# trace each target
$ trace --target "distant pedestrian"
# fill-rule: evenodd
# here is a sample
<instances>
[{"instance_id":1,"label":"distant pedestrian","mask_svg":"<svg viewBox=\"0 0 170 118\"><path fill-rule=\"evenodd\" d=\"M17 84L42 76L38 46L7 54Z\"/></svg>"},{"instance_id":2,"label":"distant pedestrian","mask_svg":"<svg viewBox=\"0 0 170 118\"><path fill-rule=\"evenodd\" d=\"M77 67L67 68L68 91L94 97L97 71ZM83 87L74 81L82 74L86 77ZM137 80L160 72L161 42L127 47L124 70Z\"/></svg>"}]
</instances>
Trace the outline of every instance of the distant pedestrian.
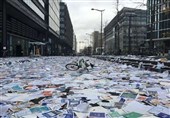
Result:
<instances>
[{"instance_id":1,"label":"distant pedestrian","mask_svg":"<svg viewBox=\"0 0 170 118\"><path fill-rule=\"evenodd\" d=\"M138 69L144 69L143 64L143 62L140 62L138 66Z\"/></svg>"},{"instance_id":2,"label":"distant pedestrian","mask_svg":"<svg viewBox=\"0 0 170 118\"><path fill-rule=\"evenodd\" d=\"M40 55L40 50L37 46L36 51L36 55Z\"/></svg>"}]
</instances>

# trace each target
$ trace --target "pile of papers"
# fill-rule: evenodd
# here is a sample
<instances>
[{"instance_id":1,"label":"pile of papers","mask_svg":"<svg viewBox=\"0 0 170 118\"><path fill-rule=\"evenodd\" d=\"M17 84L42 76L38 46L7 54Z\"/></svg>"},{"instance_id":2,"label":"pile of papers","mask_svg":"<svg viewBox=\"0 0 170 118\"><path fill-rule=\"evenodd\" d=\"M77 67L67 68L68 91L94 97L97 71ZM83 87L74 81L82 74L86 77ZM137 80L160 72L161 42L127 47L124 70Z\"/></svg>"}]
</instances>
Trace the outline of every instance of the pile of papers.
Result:
<instances>
[{"instance_id":1,"label":"pile of papers","mask_svg":"<svg viewBox=\"0 0 170 118\"><path fill-rule=\"evenodd\" d=\"M105 61L88 57L62 57L58 56L58 57L18 58L6 58L0 59L0 117L3 118L70 118L137 118L170 118L170 75L166 73L160 73L152 72L113 62ZM96 66L92 70L92 68L87 71L70 71L65 68L65 65L73 61L81 59L82 58L87 59Z\"/></svg>"}]
</instances>

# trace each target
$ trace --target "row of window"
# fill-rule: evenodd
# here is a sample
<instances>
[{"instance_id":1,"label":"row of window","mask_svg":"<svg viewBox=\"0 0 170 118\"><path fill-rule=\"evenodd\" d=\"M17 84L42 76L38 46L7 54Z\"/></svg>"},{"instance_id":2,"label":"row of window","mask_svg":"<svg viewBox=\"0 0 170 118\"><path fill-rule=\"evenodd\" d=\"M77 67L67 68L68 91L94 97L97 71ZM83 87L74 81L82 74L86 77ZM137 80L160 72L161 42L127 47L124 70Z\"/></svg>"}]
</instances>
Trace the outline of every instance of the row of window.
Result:
<instances>
[{"instance_id":1,"label":"row of window","mask_svg":"<svg viewBox=\"0 0 170 118\"><path fill-rule=\"evenodd\" d=\"M167 2L169 2L169 0L147 0L147 4L151 6L153 4L163 4Z\"/></svg>"},{"instance_id":2,"label":"row of window","mask_svg":"<svg viewBox=\"0 0 170 118\"><path fill-rule=\"evenodd\" d=\"M142 44L140 43L144 40L143 39L139 40L140 39L137 40L133 39L135 40L131 40L131 44L135 44L137 47L137 43L139 45L140 44ZM128 45L129 41L130 40L123 40L123 43ZM143 38L143 37L142 36L142 38Z\"/></svg>"},{"instance_id":3,"label":"row of window","mask_svg":"<svg viewBox=\"0 0 170 118\"><path fill-rule=\"evenodd\" d=\"M161 38L165 38L170 37L170 29L166 29L168 30L159 30L154 32L153 31L151 35L151 33L149 34L148 35L149 40L150 38L154 39Z\"/></svg>"},{"instance_id":4,"label":"row of window","mask_svg":"<svg viewBox=\"0 0 170 118\"><path fill-rule=\"evenodd\" d=\"M146 23L146 17L136 16L135 17L131 17L131 25L145 25ZM128 25L130 20L130 17L123 17L121 21L118 22L123 25Z\"/></svg>"},{"instance_id":5,"label":"row of window","mask_svg":"<svg viewBox=\"0 0 170 118\"><path fill-rule=\"evenodd\" d=\"M161 22L163 20L170 19L170 16L165 15L163 14L155 14L157 15L148 16L147 20L147 24L150 24L156 22ZM168 14L170 15L170 13Z\"/></svg>"},{"instance_id":6,"label":"row of window","mask_svg":"<svg viewBox=\"0 0 170 118\"><path fill-rule=\"evenodd\" d=\"M55 14L59 19L59 11L60 11L59 7L60 9L59 2L57 4L57 0L49 0L49 6L51 9L52 11L53 9L54 14L53 12L53 16ZM51 14L50 13L50 15L51 15Z\"/></svg>"},{"instance_id":7,"label":"row of window","mask_svg":"<svg viewBox=\"0 0 170 118\"><path fill-rule=\"evenodd\" d=\"M131 25L146 25L146 21L138 22L140 21L134 22L132 20ZM122 22L121 26L122 25L129 25L129 21L126 21Z\"/></svg>"},{"instance_id":8,"label":"row of window","mask_svg":"<svg viewBox=\"0 0 170 118\"><path fill-rule=\"evenodd\" d=\"M170 32L168 31L164 31L166 32L162 33L163 37L170 37Z\"/></svg>"},{"instance_id":9,"label":"row of window","mask_svg":"<svg viewBox=\"0 0 170 118\"><path fill-rule=\"evenodd\" d=\"M49 8L49 15L53 20L57 22L58 20L59 22L59 18L56 14L54 10L50 7Z\"/></svg>"},{"instance_id":10,"label":"row of window","mask_svg":"<svg viewBox=\"0 0 170 118\"><path fill-rule=\"evenodd\" d=\"M149 12L151 10L156 13L163 12L168 12L170 9L170 1L167 2L162 4L155 4L157 3L153 4L149 4L148 7ZM151 13L150 12L150 14L151 14Z\"/></svg>"},{"instance_id":11,"label":"row of window","mask_svg":"<svg viewBox=\"0 0 170 118\"><path fill-rule=\"evenodd\" d=\"M30 0L23 0L25 4L26 3L35 13L36 11L36 14L40 16L44 21L45 17L41 10Z\"/></svg>"},{"instance_id":12,"label":"row of window","mask_svg":"<svg viewBox=\"0 0 170 118\"><path fill-rule=\"evenodd\" d=\"M133 40L137 40L135 39L140 40L141 39L142 40L146 39L146 35L136 35L138 36L132 35L134 36L130 35L130 36ZM124 40L125 39L129 39L129 35L127 34L126 36L126 34L122 36Z\"/></svg>"},{"instance_id":13,"label":"row of window","mask_svg":"<svg viewBox=\"0 0 170 118\"><path fill-rule=\"evenodd\" d=\"M49 24L51 28L55 31L59 32L59 26L60 22L59 17L59 5L58 4L60 3L56 3L59 1L53 0L49 0Z\"/></svg>"},{"instance_id":14,"label":"row of window","mask_svg":"<svg viewBox=\"0 0 170 118\"><path fill-rule=\"evenodd\" d=\"M164 21L159 23L158 26L160 23L160 27L157 27L157 29L165 29L170 28L170 19L166 21Z\"/></svg>"},{"instance_id":15,"label":"row of window","mask_svg":"<svg viewBox=\"0 0 170 118\"><path fill-rule=\"evenodd\" d=\"M55 21L50 17L49 18L49 25L54 31L59 32L59 27Z\"/></svg>"},{"instance_id":16,"label":"row of window","mask_svg":"<svg viewBox=\"0 0 170 118\"><path fill-rule=\"evenodd\" d=\"M158 22L152 24L152 30L154 30L165 29L170 28L170 19L168 20L166 20ZM150 25L150 27L151 27L151 26Z\"/></svg>"},{"instance_id":17,"label":"row of window","mask_svg":"<svg viewBox=\"0 0 170 118\"><path fill-rule=\"evenodd\" d=\"M63 30L60 30L60 33L63 34L65 33L65 30L61 29Z\"/></svg>"},{"instance_id":18,"label":"row of window","mask_svg":"<svg viewBox=\"0 0 170 118\"><path fill-rule=\"evenodd\" d=\"M63 17L60 17L60 21L64 22L65 21Z\"/></svg>"},{"instance_id":19,"label":"row of window","mask_svg":"<svg viewBox=\"0 0 170 118\"><path fill-rule=\"evenodd\" d=\"M58 12L60 9L60 5L58 4L62 1L58 0L49 0L49 3L52 7L52 9L55 5L55 9L56 7Z\"/></svg>"},{"instance_id":20,"label":"row of window","mask_svg":"<svg viewBox=\"0 0 170 118\"><path fill-rule=\"evenodd\" d=\"M39 2L42 6L43 7L45 7L45 4L43 0L38 0Z\"/></svg>"},{"instance_id":21,"label":"row of window","mask_svg":"<svg viewBox=\"0 0 170 118\"><path fill-rule=\"evenodd\" d=\"M59 3L56 3L60 0L49 0L49 24L52 29L57 32L59 32L59 21L60 23L59 18ZM40 16L43 20L45 20L45 16L39 8L30 0L23 0L25 4L26 3L35 13L36 11L36 14ZM45 7L45 4L43 0L38 0L39 2L42 6L43 7Z\"/></svg>"}]
</instances>

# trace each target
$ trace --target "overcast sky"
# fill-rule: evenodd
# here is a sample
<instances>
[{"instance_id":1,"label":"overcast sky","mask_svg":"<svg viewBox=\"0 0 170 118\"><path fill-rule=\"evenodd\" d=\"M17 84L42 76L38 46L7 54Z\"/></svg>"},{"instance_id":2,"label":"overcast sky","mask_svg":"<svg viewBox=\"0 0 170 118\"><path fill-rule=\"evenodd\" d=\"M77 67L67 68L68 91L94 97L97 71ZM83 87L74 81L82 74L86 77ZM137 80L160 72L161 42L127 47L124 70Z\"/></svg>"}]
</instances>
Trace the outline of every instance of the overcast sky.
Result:
<instances>
[{"instance_id":1,"label":"overcast sky","mask_svg":"<svg viewBox=\"0 0 170 118\"><path fill-rule=\"evenodd\" d=\"M103 14L103 28L114 18L117 12L116 7L116 0L61 0L66 3L69 11L70 16L73 26L73 28L77 38L77 42L83 41L86 39L88 39L91 37L85 33L91 34L94 31L100 31L101 17L101 13L97 11L91 10L91 8L100 9L100 10L105 9L104 13ZM144 9L144 7L140 7L141 2L142 3L146 3L146 0L119 0L119 10L120 10L124 7L128 7L135 8L137 7L141 9ZM83 45L88 45L88 40L86 40L85 44ZM82 44L78 46L78 48L82 48L82 45L84 44Z\"/></svg>"}]
</instances>

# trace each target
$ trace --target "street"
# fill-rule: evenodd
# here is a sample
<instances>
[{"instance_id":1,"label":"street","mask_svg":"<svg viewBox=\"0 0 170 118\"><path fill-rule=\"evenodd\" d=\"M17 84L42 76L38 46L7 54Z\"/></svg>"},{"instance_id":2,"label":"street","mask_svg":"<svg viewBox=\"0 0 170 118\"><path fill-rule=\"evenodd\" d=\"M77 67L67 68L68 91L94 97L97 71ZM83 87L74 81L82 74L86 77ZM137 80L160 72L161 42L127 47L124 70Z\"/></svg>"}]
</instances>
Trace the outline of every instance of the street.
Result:
<instances>
[{"instance_id":1,"label":"street","mask_svg":"<svg viewBox=\"0 0 170 118\"><path fill-rule=\"evenodd\" d=\"M161 115L167 116L164 118L169 118L170 114L169 110L170 106L170 76L166 71L162 73L155 72L133 67L130 65L115 63L117 62L106 61L94 58L79 56L52 56L50 57L39 57L31 58L27 57L1 58L0 62L0 116L3 118L16 118L20 117L25 118L62 118L112 118L116 117L123 118L155 118L163 116ZM95 64L94 68L89 68L89 71L78 71L80 70L72 71L65 68L66 64L83 59Z\"/></svg>"}]
</instances>

